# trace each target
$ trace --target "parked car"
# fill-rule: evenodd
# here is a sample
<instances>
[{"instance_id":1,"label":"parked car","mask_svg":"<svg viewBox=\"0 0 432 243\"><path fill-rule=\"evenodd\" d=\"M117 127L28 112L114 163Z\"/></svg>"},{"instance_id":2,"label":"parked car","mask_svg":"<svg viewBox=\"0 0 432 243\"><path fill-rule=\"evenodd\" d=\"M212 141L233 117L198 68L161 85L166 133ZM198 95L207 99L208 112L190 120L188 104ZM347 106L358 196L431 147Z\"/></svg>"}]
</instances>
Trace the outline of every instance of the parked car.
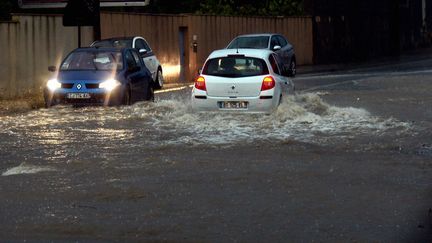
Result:
<instances>
[{"instance_id":1,"label":"parked car","mask_svg":"<svg viewBox=\"0 0 432 243\"><path fill-rule=\"evenodd\" d=\"M136 49L128 48L121 49L115 48L81 48L73 50L63 61L58 71L57 77L48 81L44 93L45 103L47 107L59 104L85 105L89 104L102 105L128 105L141 100L154 100L154 94L150 71L145 66ZM55 65L48 68L52 72L57 72Z\"/></svg>"},{"instance_id":2,"label":"parked car","mask_svg":"<svg viewBox=\"0 0 432 243\"><path fill-rule=\"evenodd\" d=\"M142 59L143 59L144 63L151 73L155 89L162 89L164 80L163 77L162 67L156 56L153 52L148 43L144 38L139 36L134 37L125 37L104 39L99 41L96 41L91 44L91 47L107 47L134 48L138 50Z\"/></svg>"},{"instance_id":3,"label":"parked car","mask_svg":"<svg viewBox=\"0 0 432 243\"><path fill-rule=\"evenodd\" d=\"M294 89L294 85L292 81L283 71L278 63L278 56L273 52L269 50L245 49L225 49L212 52L205 63L200 76L196 80L193 88L191 97L193 109L197 111L228 111L262 113L270 113L275 110L281 102L282 97L286 94L293 93Z\"/></svg>"},{"instance_id":4,"label":"parked car","mask_svg":"<svg viewBox=\"0 0 432 243\"><path fill-rule=\"evenodd\" d=\"M248 35L242 35L238 36L232 40L226 49L246 48L259 49L267 49L273 51L279 55L283 63L283 68L288 72L289 76L295 77L297 71L296 68L297 66L295 53L293 45L289 43L285 37L279 34L250 34Z\"/></svg>"}]
</instances>

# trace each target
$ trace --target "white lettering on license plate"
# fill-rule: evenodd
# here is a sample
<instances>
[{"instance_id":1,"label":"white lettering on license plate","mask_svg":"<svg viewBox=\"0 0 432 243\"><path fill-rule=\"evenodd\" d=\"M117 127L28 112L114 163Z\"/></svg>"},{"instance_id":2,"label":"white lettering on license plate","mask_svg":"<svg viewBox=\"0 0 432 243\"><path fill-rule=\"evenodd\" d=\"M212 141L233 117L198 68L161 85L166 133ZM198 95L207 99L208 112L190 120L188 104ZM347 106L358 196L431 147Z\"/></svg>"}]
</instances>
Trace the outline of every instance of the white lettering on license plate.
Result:
<instances>
[{"instance_id":1,"label":"white lettering on license plate","mask_svg":"<svg viewBox=\"0 0 432 243\"><path fill-rule=\"evenodd\" d=\"M248 105L248 102L244 101L239 101L231 102L233 101L228 101L226 102L220 102L220 108L225 109L247 109Z\"/></svg>"},{"instance_id":2,"label":"white lettering on license plate","mask_svg":"<svg viewBox=\"0 0 432 243\"><path fill-rule=\"evenodd\" d=\"M68 93L67 96L67 98L72 99L88 99L90 98L90 94L88 93Z\"/></svg>"}]
</instances>

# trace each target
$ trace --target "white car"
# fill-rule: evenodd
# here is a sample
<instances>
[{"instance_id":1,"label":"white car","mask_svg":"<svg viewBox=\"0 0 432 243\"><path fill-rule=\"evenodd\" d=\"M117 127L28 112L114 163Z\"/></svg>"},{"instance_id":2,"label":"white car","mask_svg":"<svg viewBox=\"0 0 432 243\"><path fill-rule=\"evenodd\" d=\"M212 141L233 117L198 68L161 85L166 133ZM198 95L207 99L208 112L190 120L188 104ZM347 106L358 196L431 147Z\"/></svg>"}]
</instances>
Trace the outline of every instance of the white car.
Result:
<instances>
[{"instance_id":1,"label":"white car","mask_svg":"<svg viewBox=\"0 0 432 243\"><path fill-rule=\"evenodd\" d=\"M259 113L270 113L277 109L283 96L294 92L294 85L288 74L281 71L279 57L273 52L269 50L251 49L225 49L212 52L205 63L200 76L196 80L191 94L192 108L197 111L229 111Z\"/></svg>"},{"instance_id":2,"label":"white car","mask_svg":"<svg viewBox=\"0 0 432 243\"><path fill-rule=\"evenodd\" d=\"M163 80L164 82L163 76L162 67L159 61L155 55L147 42L144 38L139 36L133 37L126 37L112 38L96 41L91 44L91 47L106 47L129 48L134 48L138 50L140 54L143 59L144 63L151 73L155 88L159 89L163 87Z\"/></svg>"}]
</instances>

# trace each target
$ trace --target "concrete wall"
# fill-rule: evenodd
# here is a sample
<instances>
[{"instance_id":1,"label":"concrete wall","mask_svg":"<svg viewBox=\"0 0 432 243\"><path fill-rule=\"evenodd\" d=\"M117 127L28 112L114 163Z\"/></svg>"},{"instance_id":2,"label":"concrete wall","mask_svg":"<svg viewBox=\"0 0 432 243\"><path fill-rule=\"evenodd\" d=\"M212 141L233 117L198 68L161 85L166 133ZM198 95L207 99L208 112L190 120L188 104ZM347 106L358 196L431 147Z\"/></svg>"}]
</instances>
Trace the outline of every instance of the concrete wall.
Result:
<instances>
[{"instance_id":1,"label":"concrete wall","mask_svg":"<svg viewBox=\"0 0 432 243\"><path fill-rule=\"evenodd\" d=\"M77 28L73 27L62 27L62 16L21 15L19 16L14 16L14 22L0 22L0 98L11 98L23 96L30 94L36 94L40 92L48 79L53 75L47 71L47 67L51 65L58 65L65 56L72 50L78 46L78 35ZM92 42L93 31L91 27L82 27L82 41L83 45Z\"/></svg>"},{"instance_id":2,"label":"concrete wall","mask_svg":"<svg viewBox=\"0 0 432 243\"><path fill-rule=\"evenodd\" d=\"M164 70L164 75L168 81L179 81L180 71L180 49L179 34L180 28L184 30L186 35L185 40L186 75L183 81L190 81L201 66L209 54L214 50L226 47L231 40L236 36L241 34L267 32L274 32L283 34L295 47L298 64L312 64L313 58L313 44L312 21L310 17L273 18L253 17L239 17L192 15L155 15L115 13L103 12L101 15L101 26L102 38L124 36L141 35L146 39L162 63ZM193 51L194 36L198 45L197 52Z\"/></svg>"}]
</instances>

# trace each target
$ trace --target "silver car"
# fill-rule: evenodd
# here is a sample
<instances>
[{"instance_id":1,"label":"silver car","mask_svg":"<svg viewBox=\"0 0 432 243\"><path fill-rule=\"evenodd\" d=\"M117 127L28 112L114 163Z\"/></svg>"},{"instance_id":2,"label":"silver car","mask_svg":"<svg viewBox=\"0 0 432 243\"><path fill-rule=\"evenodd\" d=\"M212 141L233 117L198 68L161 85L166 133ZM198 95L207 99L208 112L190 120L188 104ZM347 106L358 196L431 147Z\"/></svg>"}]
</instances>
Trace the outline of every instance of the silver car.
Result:
<instances>
[{"instance_id":1,"label":"silver car","mask_svg":"<svg viewBox=\"0 0 432 243\"><path fill-rule=\"evenodd\" d=\"M106 47L129 48L134 48L138 50L144 62L144 63L151 73L153 82L156 89L162 89L164 81L163 77L162 68L161 64L153 52L148 43L143 37L137 36L133 37L128 37L112 38L96 41L91 44L91 47Z\"/></svg>"},{"instance_id":2,"label":"silver car","mask_svg":"<svg viewBox=\"0 0 432 243\"><path fill-rule=\"evenodd\" d=\"M262 34L254 34L242 35L238 36L230 42L226 49L235 49L239 48L258 49L267 49L273 51L277 53L283 67L285 73L293 78L296 74L296 58L294 49L293 45L288 42L285 37L279 34L271 33L264 33Z\"/></svg>"}]
</instances>

